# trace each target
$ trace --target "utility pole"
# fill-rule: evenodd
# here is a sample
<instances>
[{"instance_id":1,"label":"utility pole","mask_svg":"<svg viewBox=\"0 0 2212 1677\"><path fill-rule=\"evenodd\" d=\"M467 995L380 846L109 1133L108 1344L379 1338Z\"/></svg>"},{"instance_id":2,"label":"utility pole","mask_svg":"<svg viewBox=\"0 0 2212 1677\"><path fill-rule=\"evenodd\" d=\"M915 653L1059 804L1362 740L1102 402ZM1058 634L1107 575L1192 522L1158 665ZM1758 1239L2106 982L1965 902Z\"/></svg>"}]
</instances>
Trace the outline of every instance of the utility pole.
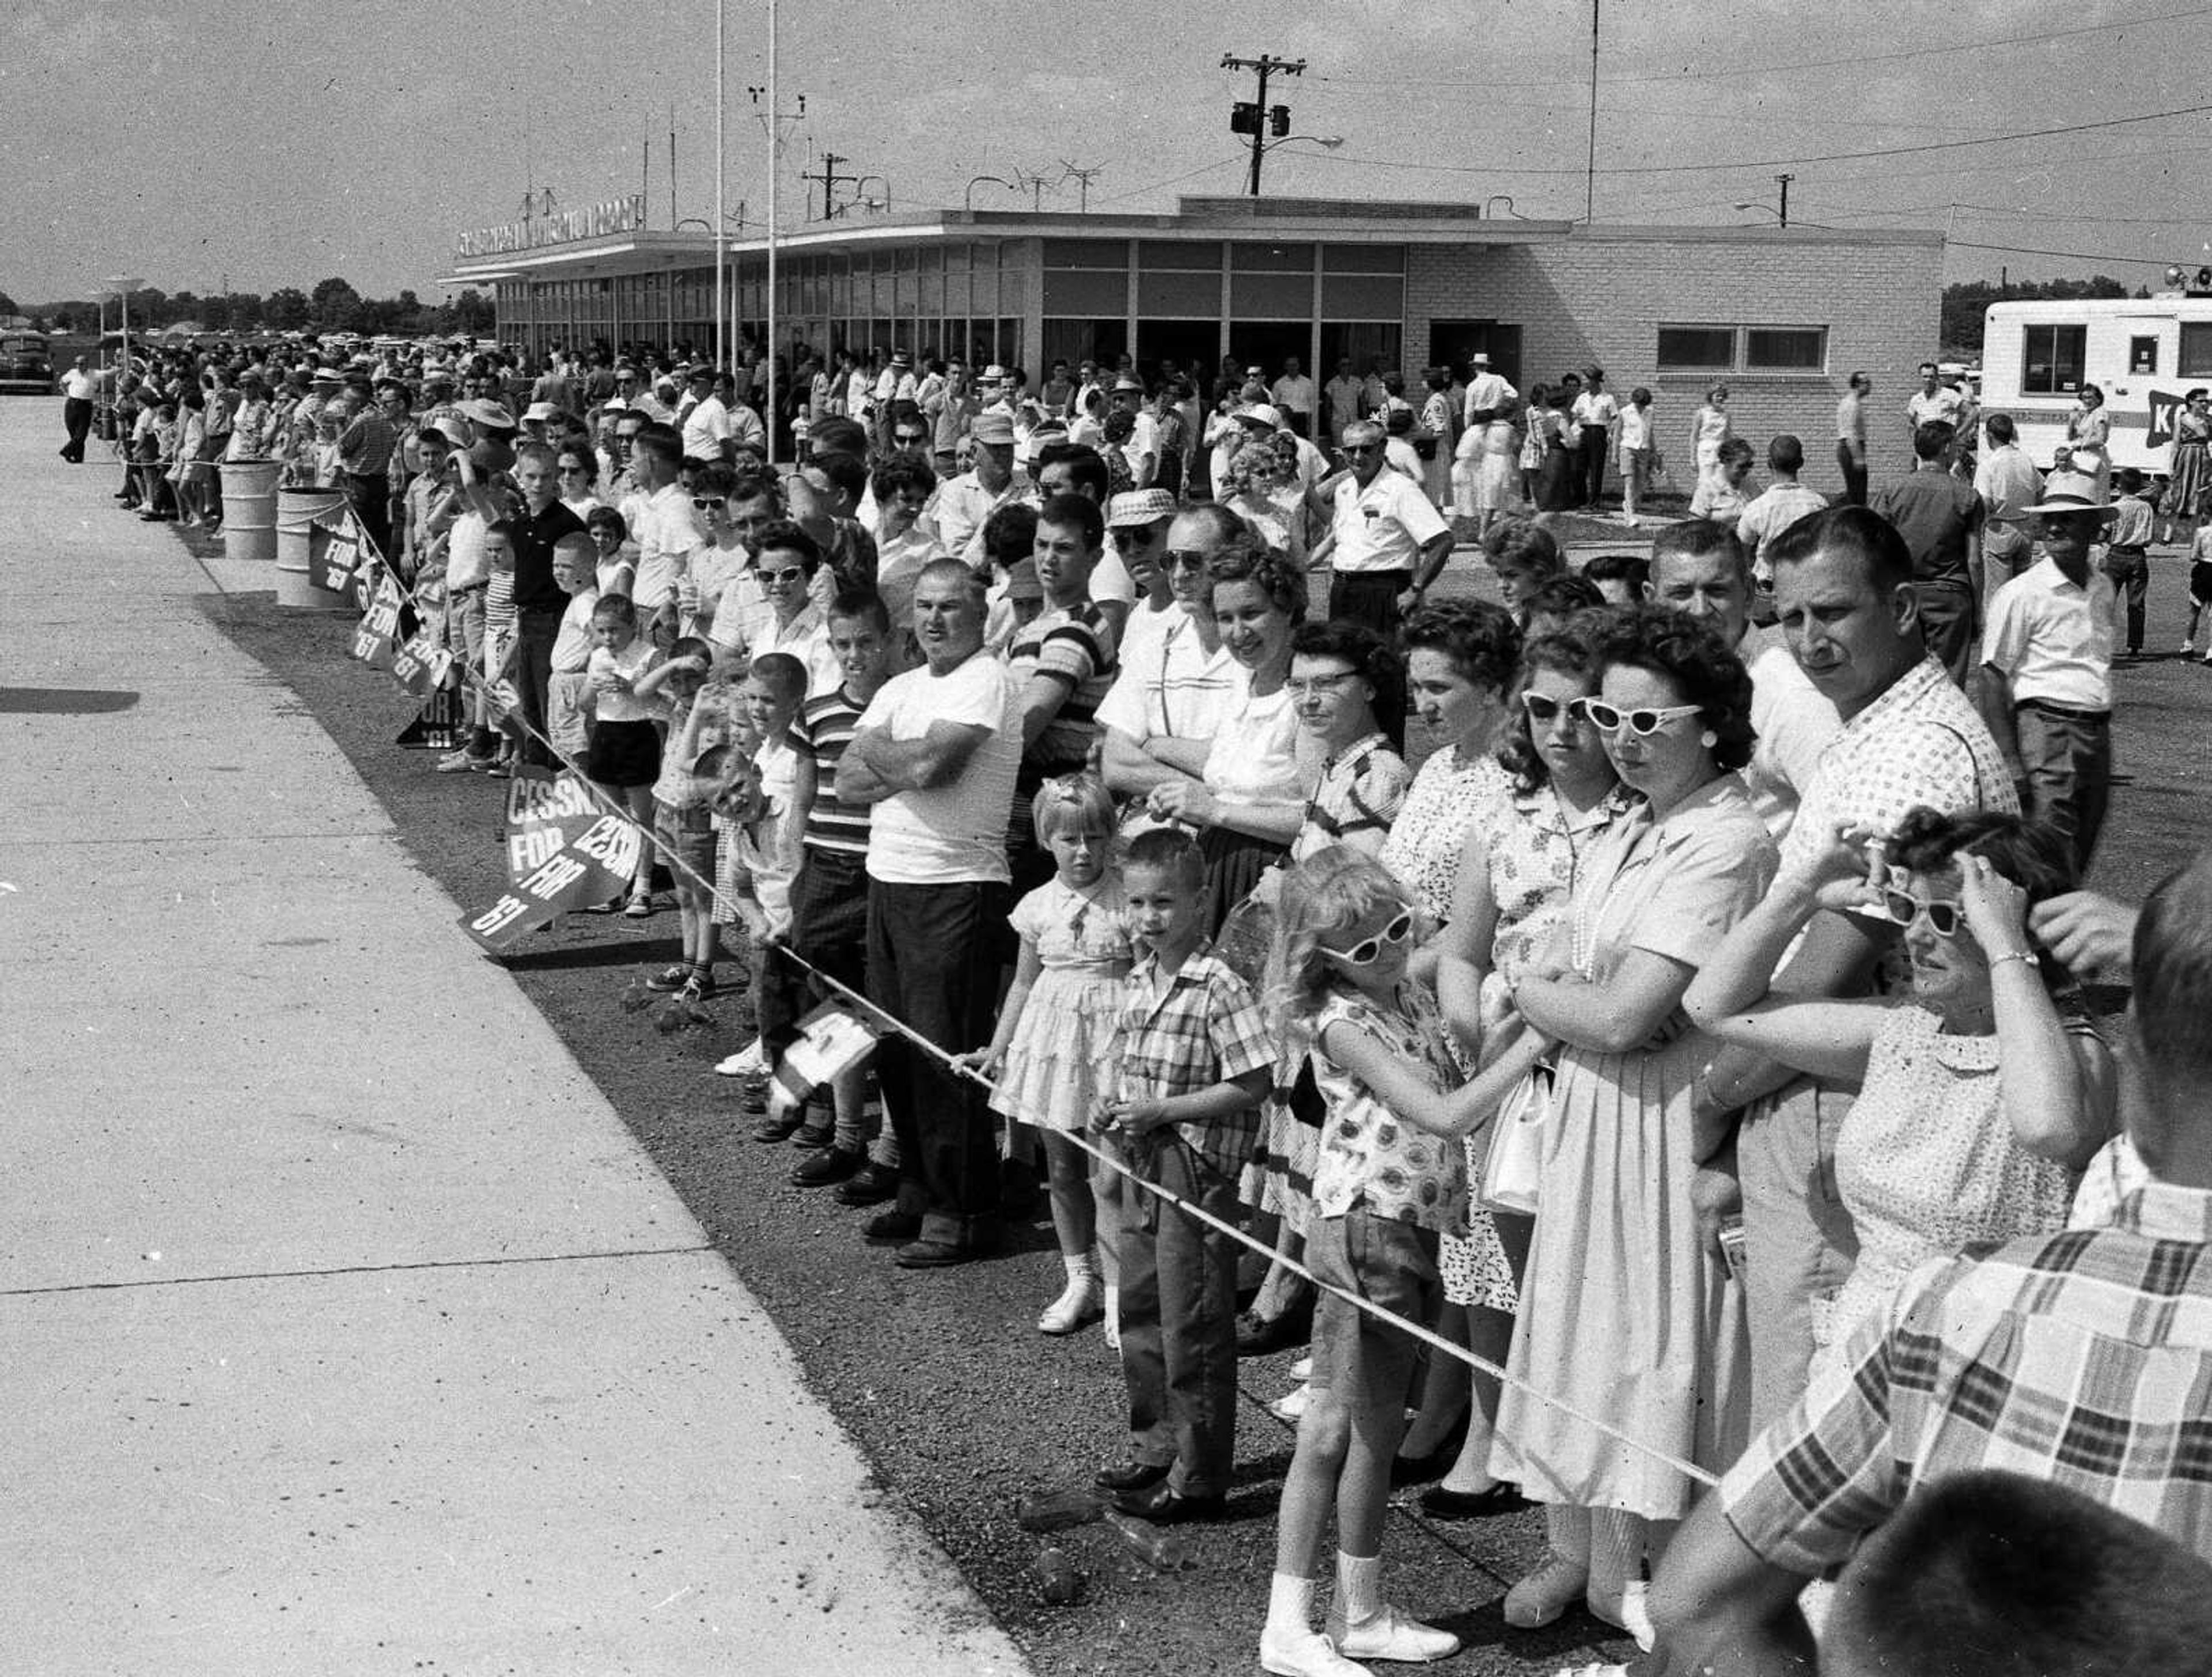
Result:
<instances>
[{"instance_id":1,"label":"utility pole","mask_svg":"<svg viewBox=\"0 0 2212 1677\"><path fill-rule=\"evenodd\" d=\"M1248 108L1240 105L1232 107L1231 131L1251 134L1248 195L1259 196L1268 111L1267 104L1268 82L1272 75L1301 76L1307 66L1305 59L1288 60L1265 54L1255 59L1224 55L1220 65L1224 70L1255 71L1257 78L1256 100ZM1279 106L1273 114L1278 135L1288 135L1288 107Z\"/></svg>"},{"instance_id":2,"label":"utility pole","mask_svg":"<svg viewBox=\"0 0 2212 1677\"><path fill-rule=\"evenodd\" d=\"M1794 179L1794 174L1784 173L1775 176L1779 187L1778 221L1780 228L1787 228L1790 220L1790 186Z\"/></svg>"},{"instance_id":3,"label":"utility pole","mask_svg":"<svg viewBox=\"0 0 2212 1677\"><path fill-rule=\"evenodd\" d=\"M1586 186L1585 225L1594 223L1595 152L1597 137L1599 89L1600 22L1601 0L1591 0L1592 17L1588 137L1586 154Z\"/></svg>"},{"instance_id":4,"label":"utility pole","mask_svg":"<svg viewBox=\"0 0 2212 1677\"><path fill-rule=\"evenodd\" d=\"M837 166L852 159L830 152L824 152L821 172L817 174L801 173L800 179L810 182L819 181L823 186L823 221L832 219L835 214L834 193L836 185L858 184L860 176L837 173Z\"/></svg>"},{"instance_id":5,"label":"utility pole","mask_svg":"<svg viewBox=\"0 0 2212 1677\"><path fill-rule=\"evenodd\" d=\"M1103 166L1095 166L1086 168L1079 168L1064 159L1060 161L1063 170L1062 185L1067 178L1079 180L1081 193L1080 211L1087 214L1088 189L1091 179L1103 172Z\"/></svg>"}]
</instances>

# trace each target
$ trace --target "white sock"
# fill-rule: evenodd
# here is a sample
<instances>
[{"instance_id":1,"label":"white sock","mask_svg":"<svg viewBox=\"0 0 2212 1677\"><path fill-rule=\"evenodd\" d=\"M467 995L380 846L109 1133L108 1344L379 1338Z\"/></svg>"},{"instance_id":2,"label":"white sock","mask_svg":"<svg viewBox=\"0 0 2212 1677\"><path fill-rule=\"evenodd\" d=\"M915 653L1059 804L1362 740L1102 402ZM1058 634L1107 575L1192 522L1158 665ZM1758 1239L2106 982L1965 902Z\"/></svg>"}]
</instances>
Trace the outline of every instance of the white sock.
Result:
<instances>
[{"instance_id":1,"label":"white sock","mask_svg":"<svg viewBox=\"0 0 2212 1677\"><path fill-rule=\"evenodd\" d=\"M1620 1601L1630 1583L1641 1581L1644 1540L1644 1521L1638 1516L1616 1509L1591 1510L1590 1577L1589 1591L1593 1597L1610 1606Z\"/></svg>"},{"instance_id":2,"label":"white sock","mask_svg":"<svg viewBox=\"0 0 2212 1677\"><path fill-rule=\"evenodd\" d=\"M1380 1555L1362 1558L1339 1552L1337 1558L1339 1607L1346 1625L1364 1624L1379 1613L1382 1606L1380 1587Z\"/></svg>"},{"instance_id":3,"label":"white sock","mask_svg":"<svg viewBox=\"0 0 2212 1677\"><path fill-rule=\"evenodd\" d=\"M1090 1281L1094 1278L1090 1253L1086 1252L1079 1254L1063 1254L1063 1262L1071 1284L1079 1284Z\"/></svg>"},{"instance_id":4,"label":"white sock","mask_svg":"<svg viewBox=\"0 0 2212 1677\"><path fill-rule=\"evenodd\" d=\"M1565 1504L1548 1504L1546 1508L1547 1540L1553 1552L1569 1562L1588 1568L1591 1555L1591 1511L1577 1505Z\"/></svg>"},{"instance_id":5,"label":"white sock","mask_svg":"<svg viewBox=\"0 0 2212 1677\"><path fill-rule=\"evenodd\" d=\"M1310 1613L1313 1583L1310 1577L1277 1573L1272 1575L1266 1629L1279 1637L1304 1636L1311 1631Z\"/></svg>"}]
</instances>

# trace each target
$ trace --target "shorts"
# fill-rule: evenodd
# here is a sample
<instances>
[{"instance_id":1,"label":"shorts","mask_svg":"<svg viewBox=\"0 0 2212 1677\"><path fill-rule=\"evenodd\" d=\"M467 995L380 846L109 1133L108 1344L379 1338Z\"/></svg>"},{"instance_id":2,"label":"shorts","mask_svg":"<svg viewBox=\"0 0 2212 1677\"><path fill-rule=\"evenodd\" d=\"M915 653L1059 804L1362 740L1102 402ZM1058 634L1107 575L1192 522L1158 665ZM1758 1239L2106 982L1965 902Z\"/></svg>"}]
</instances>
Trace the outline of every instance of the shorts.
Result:
<instances>
[{"instance_id":1,"label":"shorts","mask_svg":"<svg viewBox=\"0 0 2212 1677\"><path fill-rule=\"evenodd\" d=\"M1435 1328L1443 1303L1437 1231L1355 1208L1339 1217L1313 1217L1307 1228L1306 1264L1316 1277L1426 1329ZM1358 1412L1401 1409L1425 1347L1416 1338L1324 1291L1318 1297L1312 1338L1312 1387L1332 1393L1344 1406Z\"/></svg>"},{"instance_id":2,"label":"shorts","mask_svg":"<svg viewBox=\"0 0 2212 1677\"><path fill-rule=\"evenodd\" d=\"M2189 592L2193 602L2202 605L2212 605L2212 561L2193 561L2191 566L2188 581Z\"/></svg>"},{"instance_id":3,"label":"shorts","mask_svg":"<svg viewBox=\"0 0 2212 1677\"><path fill-rule=\"evenodd\" d=\"M587 778L603 786L622 788L649 787L659 779L661 745L659 732L652 721L601 721L592 732L586 765Z\"/></svg>"},{"instance_id":4,"label":"shorts","mask_svg":"<svg viewBox=\"0 0 2212 1677\"><path fill-rule=\"evenodd\" d=\"M555 671L549 678L547 711L548 734L556 750L569 759L584 760L589 750L589 726L595 696L587 673Z\"/></svg>"},{"instance_id":5,"label":"shorts","mask_svg":"<svg viewBox=\"0 0 2212 1677\"><path fill-rule=\"evenodd\" d=\"M675 876L678 887L697 889L702 883L711 890L716 873L716 835L712 823L712 807L704 804L690 807L680 807L654 799L654 839L659 857Z\"/></svg>"}]
</instances>

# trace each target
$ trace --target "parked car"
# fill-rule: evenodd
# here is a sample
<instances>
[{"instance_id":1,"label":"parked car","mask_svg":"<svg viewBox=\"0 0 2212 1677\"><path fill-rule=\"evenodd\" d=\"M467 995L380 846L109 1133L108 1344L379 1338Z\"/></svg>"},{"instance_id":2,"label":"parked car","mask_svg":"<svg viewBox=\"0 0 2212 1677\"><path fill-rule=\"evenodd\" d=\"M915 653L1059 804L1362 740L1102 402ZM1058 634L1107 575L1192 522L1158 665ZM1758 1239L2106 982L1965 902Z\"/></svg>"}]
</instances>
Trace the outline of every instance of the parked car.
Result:
<instances>
[{"instance_id":1,"label":"parked car","mask_svg":"<svg viewBox=\"0 0 2212 1677\"><path fill-rule=\"evenodd\" d=\"M47 335L32 331L10 331L0 333L0 391L51 393L56 386Z\"/></svg>"}]
</instances>

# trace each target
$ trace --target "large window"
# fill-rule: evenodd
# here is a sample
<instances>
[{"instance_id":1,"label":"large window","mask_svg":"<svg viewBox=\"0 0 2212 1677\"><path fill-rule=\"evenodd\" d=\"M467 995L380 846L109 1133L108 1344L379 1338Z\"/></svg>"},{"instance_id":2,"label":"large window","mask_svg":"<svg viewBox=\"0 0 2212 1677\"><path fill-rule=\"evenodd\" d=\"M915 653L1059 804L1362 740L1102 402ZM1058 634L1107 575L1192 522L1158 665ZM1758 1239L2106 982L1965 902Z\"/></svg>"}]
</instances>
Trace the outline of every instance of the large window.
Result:
<instances>
[{"instance_id":1,"label":"large window","mask_svg":"<svg viewBox=\"0 0 2212 1677\"><path fill-rule=\"evenodd\" d=\"M2085 377L2087 327L2083 325L2028 325L2024 327L2021 390L2024 394L2058 395L2077 392Z\"/></svg>"},{"instance_id":2,"label":"large window","mask_svg":"<svg viewBox=\"0 0 2212 1677\"><path fill-rule=\"evenodd\" d=\"M1819 374L1826 370L1827 354L1826 326L1683 323L1660 325L1657 335L1656 365L1661 372Z\"/></svg>"},{"instance_id":3,"label":"large window","mask_svg":"<svg viewBox=\"0 0 2212 1677\"><path fill-rule=\"evenodd\" d=\"M2212 378L2212 322L2181 324L2179 330L2179 349L2176 376L2183 378Z\"/></svg>"}]
</instances>

